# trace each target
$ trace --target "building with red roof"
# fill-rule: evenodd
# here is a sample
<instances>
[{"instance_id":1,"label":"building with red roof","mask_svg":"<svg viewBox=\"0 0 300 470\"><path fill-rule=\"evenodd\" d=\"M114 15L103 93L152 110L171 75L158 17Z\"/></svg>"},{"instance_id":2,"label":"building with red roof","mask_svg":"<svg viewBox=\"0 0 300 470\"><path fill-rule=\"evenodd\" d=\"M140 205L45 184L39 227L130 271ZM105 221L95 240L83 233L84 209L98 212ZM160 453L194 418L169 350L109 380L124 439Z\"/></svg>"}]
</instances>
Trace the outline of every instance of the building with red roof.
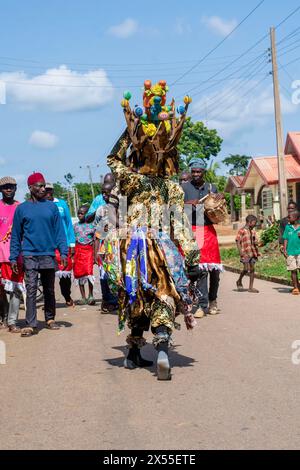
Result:
<instances>
[{"instance_id":1,"label":"building with red roof","mask_svg":"<svg viewBox=\"0 0 300 470\"><path fill-rule=\"evenodd\" d=\"M278 175L278 160L277 156L266 156L262 157L255 157L251 160L246 176L231 176L228 181L225 191L231 193L232 208L233 210L233 198L235 194L242 194L242 217L246 216L245 203L245 198L246 194L251 194L252 208L251 212L258 215L262 209L265 218L274 215L278 220L280 216ZM289 132L287 138L285 148L285 166L289 197L288 200L295 200L300 206L300 132ZM232 219L235 220L235 214L232 210Z\"/></svg>"}]
</instances>

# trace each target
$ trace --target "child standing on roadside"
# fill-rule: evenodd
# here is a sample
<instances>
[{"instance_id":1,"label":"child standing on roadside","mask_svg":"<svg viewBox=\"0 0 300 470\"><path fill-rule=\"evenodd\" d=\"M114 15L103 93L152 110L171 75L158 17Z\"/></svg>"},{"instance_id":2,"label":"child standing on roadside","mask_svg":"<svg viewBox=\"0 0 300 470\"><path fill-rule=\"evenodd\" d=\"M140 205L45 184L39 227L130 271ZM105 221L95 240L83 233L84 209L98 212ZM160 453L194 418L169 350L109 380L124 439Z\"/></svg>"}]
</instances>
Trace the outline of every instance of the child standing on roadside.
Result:
<instances>
[{"instance_id":1,"label":"child standing on roadside","mask_svg":"<svg viewBox=\"0 0 300 470\"><path fill-rule=\"evenodd\" d=\"M88 206L81 206L78 211L78 216L79 222L74 225L75 240L76 240L75 248L74 265L73 269L74 277L78 282L82 298L78 303L80 305L95 305L95 300L93 296L93 287L95 279L93 273L95 259L94 254L95 228L94 223L85 223L85 218L89 208ZM86 298L85 285L88 282L89 294L88 298Z\"/></svg>"},{"instance_id":2,"label":"child standing on roadside","mask_svg":"<svg viewBox=\"0 0 300 470\"><path fill-rule=\"evenodd\" d=\"M286 227L283 235L284 245L283 251L287 261L287 270L291 272L292 282L293 286L292 295L299 295L300 292L299 289L298 270L300 269L300 234L299 211L294 211L289 213L288 218L288 224Z\"/></svg>"},{"instance_id":3,"label":"child standing on roadside","mask_svg":"<svg viewBox=\"0 0 300 470\"><path fill-rule=\"evenodd\" d=\"M241 229L239 231L237 235L236 241L240 256L240 260L243 265L243 269L238 280L236 284L238 291L243 291L243 286L242 281L244 276L249 272L250 280L248 292L253 293L258 293L259 291L252 286L254 286L255 270L255 264L257 261L259 256L258 247L257 237L256 233L254 229L257 223L257 218L253 215L248 215L246 219L246 225Z\"/></svg>"}]
</instances>

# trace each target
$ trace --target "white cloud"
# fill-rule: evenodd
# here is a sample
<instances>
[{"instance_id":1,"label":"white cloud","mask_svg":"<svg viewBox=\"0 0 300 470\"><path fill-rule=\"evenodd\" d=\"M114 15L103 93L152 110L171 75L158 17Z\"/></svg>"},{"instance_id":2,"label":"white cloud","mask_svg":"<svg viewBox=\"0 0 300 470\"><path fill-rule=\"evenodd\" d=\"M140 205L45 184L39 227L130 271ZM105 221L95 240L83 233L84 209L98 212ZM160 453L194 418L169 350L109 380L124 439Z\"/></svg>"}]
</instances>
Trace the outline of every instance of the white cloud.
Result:
<instances>
[{"instance_id":1,"label":"white cloud","mask_svg":"<svg viewBox=\"0 0 300 470\"><path fill-rule=\"evenodd\" d=\"M55 148L59 140L57 136L48 132L36 130L31 135L29 139L29 144L35 147L43 149L50 149Z\"/></svg>"},{"instance_id":2,"label":"white cloud","mask_svg":"<svg viewBox=\"0 0 300 470\"><path fill-rule=\"evenodd\" d=\"M24 174L18 174L16 175L12 175L15 179L17 182L17 190L16 199L21 202L22 201L24 200L26 193L28 193L27 178Z\"/></svg>"},{"instance_id":3,"label":"white cloud","mask_svg":"<svg viewBox=\"0 0 300 470\"><path fill-rule=\"evenodd\" d=\"M238 23L236 19L228 20L222 18L217 16L213 16L209 17L202 17L201 22L207 26L210 30L217 34L222 36L226 36L236 27Z\"/></svg>"},{"instance_id":4,"label":"white cloud","mask_svg":"<svg viewBox=\"0 0 300 470\"><path fill-rule=\"evenodd\" d=\"M29 77L25 72L0 73L0 79L6 83L7 102L21 105L24 109L34 109L39 108L59 112L98 109L107 103L112 99L114 91L111 83L104 69L100 69L84 73L73 71L64 65L62 65L57 68L47 70L44 74L33 77Z\"/></svg>"},{"instance_id":5,"label":"white cloud","mask_svg":"<svg viewBox=\"0 0 300 470\"><path fill-rule=\"evenodd\" d=\"M0 157L0 166L4 166L6 163L6 159L2 157Z\"/></svg>"},{"instance_id":6,"label":"white cloud","mask_svg":"<svg viewBox=\"0 0 300 470\"><path fill-rule=\"evenodd\" d=\"M108 29L108 33L116 37L121 38L127 38L137 33L139 29L139 26L137 21L131 18L127 18L121 23L117 25L112 26Z\"/></svg>"},{"instance_id":7,"label":"white cloud","mask_svg":"<svg viewBox=\"0 0 300 470\"><path fill-rule=\"evenodd\" d=\"M248 90L255 86L256 81L249 82L240 80L235 80L221 90L217 96L215 92L208 96L204 97L194 104L192 114L196 115L196 120L201 120L208 123L208 127L217 129L220 135L225 139L229 139L233 137L240 137L240 135L254 131L256 128L266 126L274 116L273 88L269 85L263 89L258 89L254 94L242 97ZM291 114L296 112L298 108L289 100L283 95L281 95L281 105L283 114Z\"/></svg>"},{"instance_id":8,"label":"white cloud","mask_svg":"<svg viewBox=\"0 0 300 470\"><path fill-rule=\"evenodd\" d=\"M26 179L26 176L23 174L18 174L13 176L17 182L18 184L25 183Z\"/></svg>"},{"instance_id":9,"label":"white cloud","mask_svg":"<svg viewBox=\"0 0 300 470\"><path fill-rule=\"evenodd\" d=\"M185 19L186 18L176 18L174 29L175 27L175 30L176 34L181 35L182 35L193 32L192 31L192 29L190 25Z\"/></svg>"}]
</instances>

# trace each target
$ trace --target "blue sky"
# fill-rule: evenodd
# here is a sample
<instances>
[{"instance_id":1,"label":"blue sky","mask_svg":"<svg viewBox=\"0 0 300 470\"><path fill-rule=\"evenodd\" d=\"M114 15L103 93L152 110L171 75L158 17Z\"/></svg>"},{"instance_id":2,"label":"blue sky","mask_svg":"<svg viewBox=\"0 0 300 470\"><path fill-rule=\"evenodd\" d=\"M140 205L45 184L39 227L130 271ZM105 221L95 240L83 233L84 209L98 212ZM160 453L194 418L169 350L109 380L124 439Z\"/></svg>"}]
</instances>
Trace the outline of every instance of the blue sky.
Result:
<instances>
[{"instance_id":1,"label":"blue sky","mask_svg":"<svg viewBox=\"0 0 300 470\"><path fill-rule=\"evenodd\" d=\"M41 2L37 0L0 0L1 27L0 32L0 85L6 82L6 105L0 105L0 173L18 176L21 195L25 190L25 177L33 171L43 171L49 181L62 181L65 173L70 172L75 175L77 181L87 181L87 172L78 167L89 164L94 166L93 175L95 181L108 170L105 163L107 153L124 127L124 122L120 103L123 91L129 89L133 95L132 104L141 103L143 81L149 78L154 82L165 78L170 85L191 68L249 13L259 0L244 2L212 0L208 2L167 0L163 2L74 0L56 0ZM269 37L233 65L229 64L269 31L270 26L278 24L299 5L299 1L274 2L266 0L262 6L214 53L170 88L169 98L175 96L179 103L189 89L194 100L189 112L195 119L204 120L209 127L216 128L224 140L222 151L218 157L218 162L230 153L245 153L251 155L273 155L276 151L272 95L272 77L266 74L272 69L265 56L259 57L269 46ZM292 104L292 81L299 79L299 60L280 70L284 131L300 131L299 116L300 105ZM288 64L300 56L300 33L296 30L295 34L279 45L280 65ZM299 27L300 11L277 30L278 42ZM227 65L226 72L219 71Z\"/></svg>"}]
</instances>

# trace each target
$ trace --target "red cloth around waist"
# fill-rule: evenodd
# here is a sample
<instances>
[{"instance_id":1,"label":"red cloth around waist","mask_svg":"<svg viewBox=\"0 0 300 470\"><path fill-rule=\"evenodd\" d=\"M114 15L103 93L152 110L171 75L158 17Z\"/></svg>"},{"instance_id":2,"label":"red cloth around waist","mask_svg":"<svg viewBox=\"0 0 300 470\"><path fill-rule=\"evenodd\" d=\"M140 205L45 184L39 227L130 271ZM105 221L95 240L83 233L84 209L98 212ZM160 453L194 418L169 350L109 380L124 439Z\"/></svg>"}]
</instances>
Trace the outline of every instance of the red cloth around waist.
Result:
<instances>
[{"instance_id":1,"label":"red cloth around waist","mask_svg":"<svg viewBox=\"0 0 300 470\"><path fill-rule=\"evenodd\" d=\"M80 278L93 275L94 257L94 249L92 245L86 245L76 244L75 249L74 264L73 271L75 279L80 279Z\"/></svg>"},{"instance_id":2,"label":"red cloth around waist","mask_svg":"<svg viewBox=\"0 0 300 470\"><path fill-rule=\"evenodd\" d=\"M221 264L221 260L219 247L216 230L212 224L207 226L193 226L192 229L195 234L197 243L201 253L200 258L200 264Z\"/></svg>"},{"instance_id":3,"label":"red cloth around waist","mask_svg":"<svg viewBox=\"0 0 300 470\"><path fill-rule=\"evenodd\" d=\"M18 274L14 274L11 267L10 263L1 263L1 275L2 279L11 281L17 283L22 283L24 278L24 275L22 263L18 263Z\"/></svg>"},{"instance_id":4,"label":"red cloth around waist","mask_svg":"<svg viewBox=\"0 0 300 470\"><path fill-rule=\"evenodd\" d=\"M69 249L68 258L67 257L68 263L67 267L64 267L61 262L61 256L58 250L55 250L55 255L58 266L58 271L63 271L68 272L72 271L73 267L73 261L71 255L71 249Z\"/></svg>"}]
</instances>

